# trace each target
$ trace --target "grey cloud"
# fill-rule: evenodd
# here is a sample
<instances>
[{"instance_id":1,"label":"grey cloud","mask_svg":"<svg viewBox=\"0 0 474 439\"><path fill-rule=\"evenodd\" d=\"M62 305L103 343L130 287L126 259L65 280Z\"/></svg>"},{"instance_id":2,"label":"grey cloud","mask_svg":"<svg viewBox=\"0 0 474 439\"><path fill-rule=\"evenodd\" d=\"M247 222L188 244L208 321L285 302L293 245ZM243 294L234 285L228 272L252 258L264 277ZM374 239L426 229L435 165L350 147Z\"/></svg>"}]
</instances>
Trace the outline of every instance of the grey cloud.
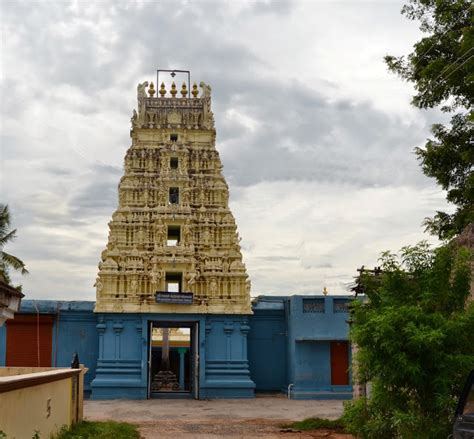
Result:
<instances>
[{"instance_id":1,"label":"grey cloud","mask_svg":"<svg viewBox=\"0 0 474 439\"><path fill-rule=\"evenodd\" d=\"M65 176L69 176L73 174L73 170L57 166L52 166L44 165L43 169L45 173L52 174L50 175Z\"/></svg>"},{"instance_id":2,"label":"grey cloud","mask_svg":"<svg viewBox=\"0 0 474 439\"><path fill-rule=\"evenodd\" d=\"M300 259L296 257L284 256L260 256L256 258L261 260L268 261L297 261Z\"/></svg>"},{"instance_id":3,"label":"grey cloud","mask_svg":"<svg viewBox=\"0 0 474 439\"><path fill-rule=\"evenodd\" d=\"M90 5L87 9L79 3L77 8L71 7L72 3L57 3L39 4L35 9L26 3L8 3L5 20L10 24L9 29L15 30L22 42L22 56L26 57L35 65L34 78L55 85L64 83L73 85L90 93L113 88L117 84L123 84L123 70L127 60L133 60L134 73L155 71L157 67L170 68L170 62L192 66L197 74L206 71L214 71L218 74L236 68L247 73L258 60L239 44L228 42L224 45L217 39L212 27L207 32L203 26L203 17L208 21L222 21L227 15L223 6L218 3L203 3L197 8L182 4L173 5L171 11L167 3L148 2L139 6L132 3L101 2L97 7ZM281 5L266 5L266 10L277 10ZM20 79L26 72L19 71L17 75ZM38 94L42 91L29 84Z\"/></svg>"},{"instance_id":4,"label":"grey cloud","mask_svg":"<svg viewBox=\"0 0 474 439\"><path fill-rule=\"evenodd\" d=\"M121 163L128 144L129 117L136 103L135 90L138 80L153 80L157 68L190 68L194 79L211 83L218 140L217 144L231 188L233 210L244 212L246 207L238 202L247 187L258 182L303 180L328 182L336 188L345 183L357 188L390 185L424 186L425 182L410 150L422 141L420 124L405 125L365 102L353 102L350 98L335 100L316 89L337 90L340 84L317 78L309 87L294 80L298 72L274 72L275 61L256 52L247 24L271 33L298 9L293 2L255 2L231 12L224 2L174 3L146 2L23 2L2 3L2 35L8 60L1 84L2 108L6 129L2 139L2 197L11 205L15 227L19 228L19 238L11 250L27 261L51 266L48 274L37 272L29 278L35 294L46 296L80 292L79 284L90 290L101 248L107 237L107 222L117 205L117 185L123 170L107 163ZM291 256L284 247L274 256L263 255L255 245L241 244L263 271L252 274L253 285L264 284L268 292L295 289L293 276L278 286L272 276L284 265L298 266L309 279L314 277L311 269L339 267L340 255L336 254L316 262ZM251 129L242 121L227 118L230 109L256 121ZM298 287L302 291L314 291L314 281L307 280ZM289 222L296 223L303 213L295 209ZM64 273L54 272L58 263L69 263ZM281 189L281 199L290 199L294 194ZM270 225L276 219L262 216L261 224ZM425 112L421 117L428 125L433 115ZM277 243L281 236L276 230L270 240ZM264 198L259 204L263 215L267 206ZM279 224L292 232L295 224ZM300 35L294 39L295 47L302 42ZM339 268L334 278L343 276Z\"/></svg>"},{"instance_id":5,"label":"grey cloud","mask_svg":"<svg viewBox=\"0 0 474 439\"><path fill-rule=\"evenodd\" d=\"M225 121L222 102L217 103L217 126L223 125L217 142L222 145L222 156L226 174L234 185L250 185L260 181L291 180L305 180L334 181L353 184L361 187L399 184L422 185L426 183L412 154L413 147L424 140L419 137L419 127L406 126L399 120L389 117L368 103L358 103L345 100L332 103L317 93L300 84L290 85L266 79L227 84L231 95L225 99L232 108L253 119L256 127L253 132L237 124L241 132L229 121Z\"/></svg>"},{"instance_id":6,"label":"grey cloud","mask_svg":"<svg viewBox=\"0 0 474 439\"><path fill-rule=\"evenodd\" d=\"M334 267L332 263L326 262L327 263L309 264L303 264L303 266L306 270L317 268L315 269L322 268L332 268Z\"/></svg>"},{"instance_id":7,"label":"grey cloud","mask_svg":"<svg viewBox=\"0 0 474 439\"><path fill-rule=\"evenodd\" d=\"M86 217L90 215L110 215L118 204L118 185L120 178L123 173L122 170L112 166L96 165L91 167L89 175L86 175L87 183L79 189L75 195L69 201L69 206L72 214Z\"/></svg>"},{"instance_id":8,"label":"grey cloud","mask_svg":"<svg viewBox=\"0 0 474 439\"><path fill-rule=\"evenodd\" d=\"M91 252L85 255L75 251L71 251L71 248L77 248L79 243L77 237L51 236L41 235L33 228L23 228L21 238L16 245L15 250L17 254L26 255L26 258L23 258L26 265L35 260L40 261L48 261L53 265L58 262L63 263L69 263L91 265L96 265L100 257L100 249L96 253Z\"/></svg>"},{"instance_id":9,"label":"grey cloud","mask_svg":"<svg viewBox=\"0 0 474 439\"><path fill-rule=\"evenodd\" d=\"M268 14L268 13L288 16L294 8L294 4L288 0L272 0L268 1L261 1L253 2L250 9L249 13L253 13Z\"/></svg>"}]
</instances>

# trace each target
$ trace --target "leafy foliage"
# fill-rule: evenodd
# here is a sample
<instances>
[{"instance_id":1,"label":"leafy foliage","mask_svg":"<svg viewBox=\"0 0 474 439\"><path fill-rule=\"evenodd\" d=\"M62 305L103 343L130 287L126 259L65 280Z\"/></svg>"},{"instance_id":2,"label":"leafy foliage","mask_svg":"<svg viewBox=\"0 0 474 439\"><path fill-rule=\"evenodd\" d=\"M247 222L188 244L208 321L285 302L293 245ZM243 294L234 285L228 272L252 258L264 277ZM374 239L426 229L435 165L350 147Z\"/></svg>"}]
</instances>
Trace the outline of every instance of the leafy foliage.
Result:
<instances>
[{"instance_id":1,"label":"leafy foliage","mask_svg":"<svg viewBox=\"0 0 474 439\"><path fill-rule=\"evenodd\" d=\"M443 188L448 191L447 200L457 206L454 214L438 212L434 217L425 221L428 230L442 239L449 239L461 232L467 224L474 221L473 132L474 115L472 109L474 94L474 33L471 1L465 0L411 0L401 11L410 19L419 21L421 30L429 35L414 44L414 51L405 57L386 56L385 60L390 70L414 85L416 92L411 103L419 108L432 108L442 104L441 110L448 112L461 111L452 117L450 128L436 123L432 128L434 139L428 140L424 148L415 148L425 174L436 179Z\"/></svg>"},{"instance_id":2,"label":"leafy foliage","mask_svg":"<svg viewBox=\"0 0 474 439\"><path fill-rule=\"evenodd\" d=\"M422 164L423 171L427 176L434 177L442 188L447 191L447 200L457 206L455 213L451 215L438 211L433 219L426 219L425 224L430 232L438 235L441 239L450 238L454 235L460 233L466 226L474 221L474 175L473 171L474 157L474 125L468 119L467 115L457 114L452 119L452 125L450 130L440 124L433 125L432 130L436 140L428 140L424 149L416 147L415 151Z\"/></svg>"},{"instance_id":3,"label":"leafy foliage","mask_svg":"<svg viewBox=\"0 0 474 439\"><path fill-rule=\"evenodd\" d=\"M12 241L16 236L16 229L10 231L10 214L7 205L0 204L0 280L8 284L11 284L11 280L9 274L9 268L20 271L23 275L28 273L23 262L19 258L4 251L3 249L7 243Z\"/></svg>"},{"instance_id":4,"label":"leafy foliage","mask_svg":"<svg viewBox=\"0 0 474 439\"><path fill-rule=\"evenodd\" d=\"M458 249L448 245L432 251L425 241L415 246L403 247L400 257L389 252L382 254L381 263L382 273L378 276L362 275L367 299L355 302L353 308L353 319L355 323L351 329L351 338L358 346L359 350L356 357L358 374L361 381L371 383L370 399L363 398L347 404L343 419L349 431L365 438L439 438L448 436L457 397L468 373L474 366L474 302L465 307L470 290L470 265L472 261L471 252L465 248Z\"/></svg>"}]
</instances>

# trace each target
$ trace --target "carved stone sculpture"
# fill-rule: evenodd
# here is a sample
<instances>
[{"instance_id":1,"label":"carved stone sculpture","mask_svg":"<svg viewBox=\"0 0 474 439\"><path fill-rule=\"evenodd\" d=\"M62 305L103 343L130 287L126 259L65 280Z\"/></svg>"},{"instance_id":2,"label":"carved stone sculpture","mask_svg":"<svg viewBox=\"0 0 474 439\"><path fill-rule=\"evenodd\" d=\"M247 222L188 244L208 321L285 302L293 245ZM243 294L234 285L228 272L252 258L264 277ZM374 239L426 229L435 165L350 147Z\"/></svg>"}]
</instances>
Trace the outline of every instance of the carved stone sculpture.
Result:
<instances>
[{"instance_id":1,"label":"carved stone sculpture","mask_svg":"<svg viewBox=\"0 0 474 439\"><path fill-rule=\"evenodd\" d=\"M147 97L146 90L146 86L147 88L149 84L146 80L145 82L141 83L138 84L137 89L137 93L138 103L140 106L140 98Z\"/></svg>"},{"instance_id":2,"label":"carved stone sculpture","mask_svg":"<svg viewBox=\"0 0 474 439\"><path fill-rule=\"evenodd\" d=\"M152 93L147 97L148 81L137 86L138 111L133 111L131 136L132 144L125 156L125 173L119 184L119 205L109 224L110 231L107 245L103 252L95 285L97 298L96 312L135 312L251 314L250 283L242 258L235 220L228 207L228 188L222 173L222 166L215 144L214 119L211 108L211 87L201 81L202 94L198 97L196 84L192 88L192 97L187 97L187 93L168 98L161 87L157 97ZM178 275L183 292L193 292L193 304L156 304L155 293L167 288L169 278L175 279Z\"/></svg>"}]
</instances>

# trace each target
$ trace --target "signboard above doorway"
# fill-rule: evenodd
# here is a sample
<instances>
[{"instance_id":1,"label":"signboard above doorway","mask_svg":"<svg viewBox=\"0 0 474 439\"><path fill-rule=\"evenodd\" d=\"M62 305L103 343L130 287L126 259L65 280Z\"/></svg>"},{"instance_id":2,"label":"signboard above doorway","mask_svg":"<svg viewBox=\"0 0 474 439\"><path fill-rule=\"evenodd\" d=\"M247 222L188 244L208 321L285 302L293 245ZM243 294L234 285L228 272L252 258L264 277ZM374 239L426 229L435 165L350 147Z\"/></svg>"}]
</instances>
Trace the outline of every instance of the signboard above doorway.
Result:
<instances>
[{"instance_id":1,"label":"signboard above doorway","mask_svg":"<svg viewBox=\"0 0 474 439\"><path fill-rule=\"evenodd\" d=\"M155 298L157 303L161 303L182 304L189 305L193 304L193 293L187 292L186 293L182 292L157 292Z\"/></svg>"}]
</instances>

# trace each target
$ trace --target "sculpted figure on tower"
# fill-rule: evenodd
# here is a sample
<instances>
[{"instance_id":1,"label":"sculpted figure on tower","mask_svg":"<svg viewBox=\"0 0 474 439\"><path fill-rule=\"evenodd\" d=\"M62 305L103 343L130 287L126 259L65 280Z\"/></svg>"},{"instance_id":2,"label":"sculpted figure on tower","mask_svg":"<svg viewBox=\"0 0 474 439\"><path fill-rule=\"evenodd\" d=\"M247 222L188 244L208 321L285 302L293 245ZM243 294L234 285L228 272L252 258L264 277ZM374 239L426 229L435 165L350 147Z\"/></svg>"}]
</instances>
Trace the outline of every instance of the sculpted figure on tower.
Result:
<instances>
[{"instance_id":1,"label":"sculpted figure on tower","mask_svg":"<svg viewBox=\"0 0 474 439\"><path fill-rule=\"evenodd\" d=\"M228 186L222 174L222 165L215 144L216 134L211 106L211 87L201 81L201 97L196 84L192 87L192 97L188 97L186 83L182 86L179 97L174 82L168 96L164 84L160 85L157 97L153 83L143 82L137 86L138 109L132 112L131 145L125 156L124 174L119 183L119 204L109 224L109 240L102 254L96 284L96 312L160 312L238 314L250 314L250 283L242 258L236 224L228 205ZM192 293L192 303L182 304L156 302L156 292Z\"/></svg>"}]
</instances>

